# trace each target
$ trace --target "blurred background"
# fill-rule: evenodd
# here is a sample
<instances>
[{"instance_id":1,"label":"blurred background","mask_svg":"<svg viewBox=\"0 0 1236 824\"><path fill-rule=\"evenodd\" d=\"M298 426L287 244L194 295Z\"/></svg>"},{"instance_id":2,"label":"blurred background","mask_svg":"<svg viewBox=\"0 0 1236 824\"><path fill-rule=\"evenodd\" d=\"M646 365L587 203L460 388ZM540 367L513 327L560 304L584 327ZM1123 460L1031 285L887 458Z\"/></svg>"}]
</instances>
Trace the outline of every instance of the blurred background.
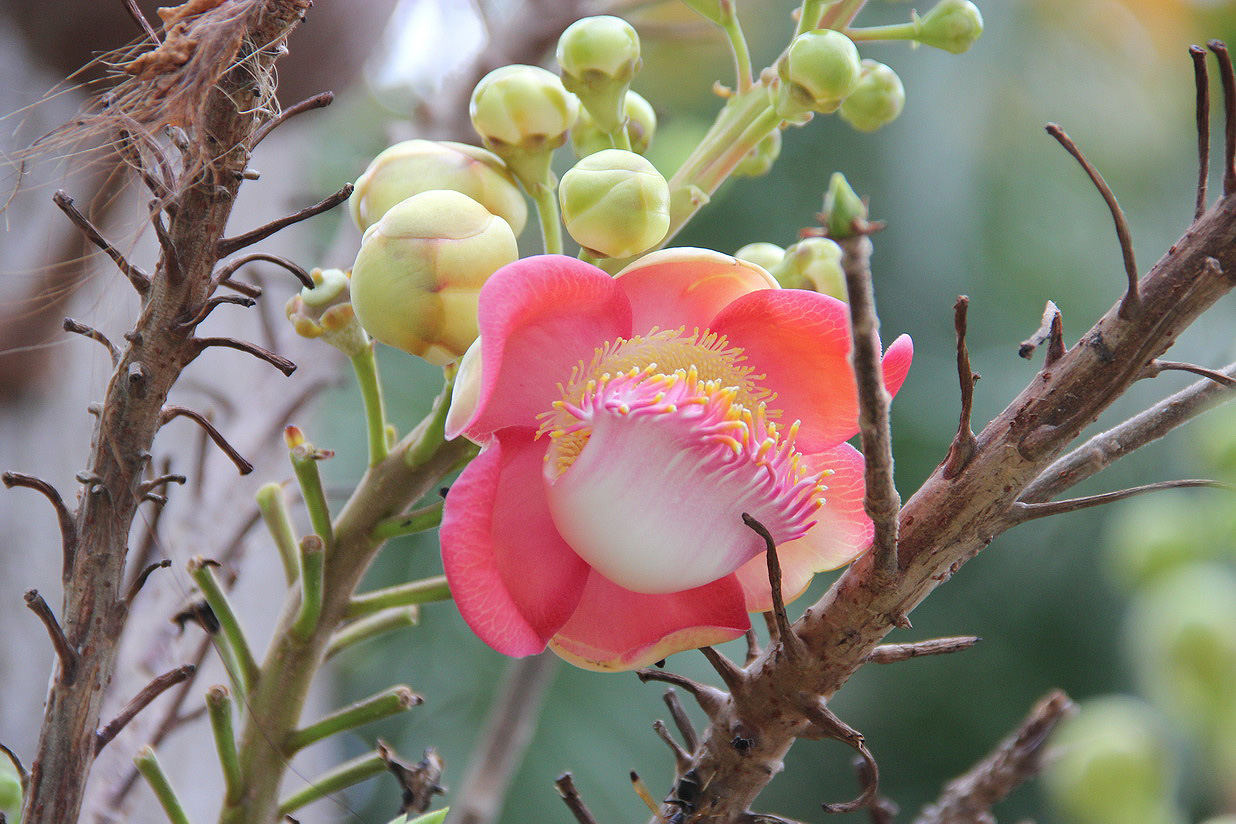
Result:
<instances>
[{"instance_id":1,"label":"blurred background","mask_svg":"<svg viewBox=\"0 0 1236 824\"><path fill-rule=\"evenodd\" d=\"M834 116L785 132L782 156L768 177L731 181L676 241L730 252L755 240L787 245L814 220L830 175L841 170L887 228L875 238L874 275L884 337L910 333L916 362L892 409L898 488L907 499L946 454L958 413L952 307L959 293L971 296L968 343L976 372L975 429L1000 412L1038 368L1016 356L1019 343L1034 332L1049 298L1063 311L1065 341L1071 344L1120 296L1124 278L1119 248L1104 203L1076 164L1042 129L1059 122L1105 175L1128 215L1144 273L1192 220L1196 167L1191 44L1236 36L1236 3L1225 0L979 0L986 34L963 56L895 43L862 45L861 53L893 66L905 84L908 103L900 119L875 134L858 134ZM912 614L914 629L894 631L891 642L973 633L985 640L964 654L862 669L837 696L831 708L864 734L881 767L883 794L900 804L904 821L987 752L1053 687L1084 703L1116 694L1133 695L1076 739L1118 729L1117 744L1020 791L995 810L1000 820L1085 823L1195 822L1236 809L1236 540L1230 492L1195 490L1037 521L1002 536ZM467 126L466 96L479 74L496 64L545 61L560 29L595 3L395 1L317 4L280 70L285 104L327 87L337 101L255 156L264 180L246 187L237 221L259 221L355 179L375 153L398 139L425 135L477 142ZM8 468L69 479L80 466L89 432L81 405L99 395L106 372L82 344L53 344L64 313L124 322L116 278L86 275L70 290L65 267L47 268L65 243L59 222L38 210L59 182L47 171L4 216L12 222L0 241L0 334L27 323L0 351L0 454ZM629 675L599 674L559 665L536 732L500 820L568 822L552 780L567 769L601 824L648 818L626 775L637 770L659 795L672 777L672 757L650 727L666 714L659 688ZM347 652L324 679L323 707L345 703L400 681L427 697L423 707L354 735L350 757L382 738L413 761L430 745L445 757L447 786L459 783L507 662L472 636L449 603L423 608L421 625ZM713 81L731 82L730 57L719 34L677 2L626 2L606 7L636 23L644 40L644 67L632 86L655 106L661 122L649 156L668 177L716 113ZM55 540L48 514L13 492L0 496L0 622L0 742L31 752L50 651L18 598L30 585L55 591ZM122 13L109 29L32 4L8 3L0 40L7 67L2 133L11 151L72 114L78 93L22 111L74 65L133 36ZM329 382L318 403L295 416L316 444L338 453L325 467L329 487L344 496L363 472L365 440L359 398L341 367L318 348L287 352L306 369L278 388L258 418L233 413L232 430L261 443L275 410L317 381ZM1221 410L1114 466L1074 492L1085 494L1178 477L1236 477L1236 410ZM759 802L759 811L820 822L820 805L857 794L846 746L803 740ZM177 560L218 549L208 527L232 519L253 487L238 486L220 463L185 525L158 550ZM391 416L404 432L422 416L441 383L438 370L389 349L380 353ZM308 265L348 267L360 237L338 212L281 241L280 252ZM1170 357L1216 368L1233 360L1236 307L1229 297L1182 338ZM301 820L385 822L398 802L393 782L385 777L311 809ZM789 1L747 0L738 7L758 67L773 61L792 31ZM439 573L435 537L429 535L392 542L372 571L373 586ZM1112 769L1143 778L1146 818L1115 817L1115 802L1093 803ZM1106 428L1193 381L1179 372L1140 384L1092 429ZM263 576L279 573L257 534L241 569L260 622ZM904 21L911 4L873 0L857 20L863 26ZM699 654L671 657L668 668L710 683L716 679ZM823 592L834 575L825 573L790 610L794 617ZM257 483L288 476L277 456L258 466ZM146 634L127 659L136 672L152 640ZM201 729L178 734L189 752L204 745ZM276 311L294 287L271 279ZM298 761L289 788L317 771ZM119 232L137 223L119 208L112 219ZM530 254L539 242L532 227L520 239ZM55 299L51 326L34 322Z\"/></svg>"}]
</instances>

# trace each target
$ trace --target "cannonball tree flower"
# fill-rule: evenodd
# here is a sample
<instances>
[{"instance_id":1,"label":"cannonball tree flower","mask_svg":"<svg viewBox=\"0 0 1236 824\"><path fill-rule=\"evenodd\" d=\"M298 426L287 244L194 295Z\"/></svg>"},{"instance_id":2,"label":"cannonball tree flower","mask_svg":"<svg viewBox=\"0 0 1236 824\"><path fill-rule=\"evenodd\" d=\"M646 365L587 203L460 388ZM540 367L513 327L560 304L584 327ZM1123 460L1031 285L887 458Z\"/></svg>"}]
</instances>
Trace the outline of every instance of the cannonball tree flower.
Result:
<instances>
[{"instance_id":1,"label":"cannonball tree flower","mask_svg":"<svg viewBox=\"0 0 1236 824\"><path fill-rule=\"evenodd\" d=\"M479 311L480 337L462 360L446 429L448 438L462 434L483 446L447 496L441 531L444 569L462 616L482 640L501 653L523 657L549 648L578 666L604 670L636 669L672 653L739 637L750 627L748 612L772 608L763 540L741 520L745 512L765 525L777 543L786 598L800 595L815 572L846 564L869 546L873 526L863 512L862 456L845 442L857 432L857 395L848 355L851 345L846 304L818 293L783 288L761 267L704 249L669 249L644 256L614 277L573 257L543 256L523 259L498 270L482 288ZM886 352L883 371L890 393L901 387L912 355L911 341L903 335Z\"/></svg>"}]
</instances>

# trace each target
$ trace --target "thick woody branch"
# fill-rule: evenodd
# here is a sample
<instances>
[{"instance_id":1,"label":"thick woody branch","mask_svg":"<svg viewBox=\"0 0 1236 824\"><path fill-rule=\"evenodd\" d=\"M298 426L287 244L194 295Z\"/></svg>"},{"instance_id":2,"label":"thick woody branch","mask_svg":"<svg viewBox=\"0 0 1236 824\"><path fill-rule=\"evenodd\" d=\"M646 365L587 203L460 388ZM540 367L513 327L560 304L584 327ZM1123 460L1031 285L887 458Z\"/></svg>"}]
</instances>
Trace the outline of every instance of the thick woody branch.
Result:
<instances>
[{"instance_id":1,"label":"thick woody branch","mask_svg":"<svg viewBox=\"0 0 1236 824\"><path fill-rule=\"evenodd\" d=\"M978 636L958 636L904 644L885 644L877 646L866 659L869 663L885 664L894 663L918 657L952 653L967 650L982 640Z\"/></svg>"},{"instance_id":2,"label":"thick woody branch","mask_svg":"<svg viewBox=\"0 0 1236 824\"><path fill-rule=\"evenodd\" d=\"M63 573L66 578L71 567L77 544L77 531L73 518L59 493L52 484L34 476L12 472L4 472L0 478L6 488L21 487L33 489L44 495L52 505L56 513L62 544Z\"/></svg>"},{"instance_id":3,"label":"thick woody branch","mask_svg":"<svg viewBox=\"0 0 1236 824\"><path fill-rule=\"evenodd\" d=\"M1048 299L1039 329L1029 338L1020 344L1018 354L1024 359L1030 359L1039 346L1046 342L1048 346L1044 361L1044 366L1050 366L1066 353L1066 348L1063 341L1062 318L1060 310L1053 301Z\"/></svg>"},{"instance_id":4,"label":"thick woody branch","mask_svg":"<svg viewBox=\"0 0 1236 824\"><path fill-rule=\"evenodd\" d=\"M329 210L346 201L353 191L353 184L347 183L333 194L319 202L289 215L275 220L232 238L224 238L218 242L217 253L219 257L225 257L262 240L290 226Z\"/></svg>"},{"instance_id":5,"label":"thick woody branch","mask_svg":"<svg viewBox=\"0 0 1236 824\"><path fill-rule=\"evenodd\" d=\"M160 426L164 425L175 418L183 416L192 420L200 426L214 443L222 450L235 465L241 475L246 475L253 471L253 465L240 454L213 425L204 415L188 408L179 406L166 406L160 417Z\"/></svg>"},{"instance_id":6,"label":"thick woody branch","mask_svg":"<svg viewBox=\"0 0 1236 824\"><path fill-rule=\"evenodd\" d=\"M1209 80L1205 49L1193 44L1188 50L1193 63L1196 94L1195 108L1198 151L1198 168L1194 220L1198 219L1204 213L1208 197L1209 155L1210 136L1209 131L1210 109Z\"/></svg>"},{"instance_id":7,"label":"thick woody branch","mask_svg":"<svg viewBox=\"0 0 1236 824\"><path fill-rule=\"evenodd\" d=\"M197 670L193 664L187 664L156 677L131 699L114 719L96 732L95 745L96 753L102 750L123 728L155 699L170 688L191 678Z\"/></svg>"},{"instance_id":8,"label":"thick woody branch","mask_svg":"<svg viewBox=\"0 0 1236 824\"><path fill-rule=\"evenodd\" d=\"M234 273L247 264L260 261L273 263L283 268L295 276L302 286L312 289L315 285L310 275L304 268L287 258L269 253L256 252L245 255L227 262L217 270L212 280L215 286L226 284Z\"/></svg>"},{"instance_id":9,"label":"thick woody branch","mask_svg":"<svg viewBox=\"0 0 1236 824\"><path fill-rule=\"evenodd\" d=\"M79 655L69 642L51 609L41 595L36 589L29 589L24 595L25 603L36 615L44 625L49 635L60 665L60 672L58 680L62 683L72 685L75 681Z\"/></svg>"},{"instance_id":10,"label":"thick woody branch","mask_svg":"<svg viewBox=\"0 0 1236 824\"><path fill-rule=\"evenodd\" d=\"M310 97L284 109L276 116L269 120L255 131L249 141L249 149L251 150L259 144L274 130L293 117L305 112L329 106L333 102L334 92L326 91Z\"/></svg>"},{"instance_id":11,"label":"thick woody branch","mask_svg":"<svg viewBox=\"0 0 1236 824\"><path fill-rule=\"evenodd\" d=\"M1153 483L1122 490L1060 501L1036 503L1015 502L1014 507L1014 514L1018 521L1022 522L1085 509L1123 500L1143 494L1171 489L1206 487L1210 488L1233 489L1230 485L1218 481L1202 479L1186 479Z\"/></svg>"},{"instance_id":12,"label":"thick woody branch","mask_svg":"<svg viewBox=\"0 0 1236 824\"><path fill-rule=\"evenodd\" d=\"M1126 320L1137 308L1140 301L1138 287L1139 273L1135 259L1131 235L1127 219L1110 187L1103 177L1084 155L1076 144L1058 124L1050 123L1045 130L1064 147L1079 163L1103 198L1110 211L1114 223L1122 254L1128 285L1120 306L1120 316Z\"/></svg>"},{"instance_id":13,"label":"thick woody branch","mask_svg":"<svg viewBox=\"0 0 1236 824\"><path fill-rule=\"evenodd\" d=\"M107 240L88 218L75 207L73 199L63 190L58 190L53 196L53 201L65 214L91 243L107 254L140 294L145 294L149 289L151 284L150 277L138 267L132 264Z\"/></svg>"},{"instance_id":14,"label":"thick woody branch","mask_svg":"<svg viewBox=\"0 0 1236 824\"><path fill-rule=\"evenodd\" d=\"M1225 133L1225 140L1223 173L1224 195L1228 196L1236 192L1236 73L1234 73L1232 59L1226 44L1219 40L1212 40L1207 43L1209 49L1215 54L1219 64L1224 97Z\"/></svg>"},{"instance_id":15,"label":"thick woody branch","mask_svg":"<svg viewBox=\"0 0 1236 824\"><path fill-rule=\"evenodd\" d=\"M961 395L961 407L958 429L948 452L942 473L944 478L951 479L955 477L963 470L973 455L977 442L971 427L971 416L976 375L971 368L966 342L968 297L963 295L958 297L954 307L954 322L957 341L956 346L957 369Z\"/></svg>"},{"instance_id":16,"label":"thick woody branch","mask_svg":"<svg viewBox=\"0 0 1236 824\"><path fill-rule=\"evenodd\" d=\"M1074 704L1063 692L1055 691L1042 698L1015 732L999 744L997 748L968 772L948 784L937 801L923 809L913 824L969 824L990 815L991 808L1019 786L1037 775L1042 767L1046 741L1058 723L1074 711Z\"/></svg>"},{"instance_id":17,"label":"thick woody branch","mask_svg":"<svg viewBox=\"0 0 1236 824\"><path fill-rule=\"evenodd\" d=\"M195 357L209 347L223 347L245 352L269 363L288 377L296 370L296 365L289 360L256 344L228 337L206 337L195 339L194 343L196 351Z\"/></svg>"},{"instance_id":18,"label":"thick woody branch","mask_svg":"<svg viewBox=\"0 0 1236 824\"><path fill-rule=\"evenodd\" d=\"M66 317L63 322L62 327L64 331L82 335L104 346L109 353L114 368L119 362L120 358L120 352L103 333L70 317Z\"/></svg>"},{"instance_id":19,"label":"thick woody branch","mask_svg":"<svg viewBox=\"0 0 1236 824\"><path fill-rule=\"evenodd\" d=\"M890 397L884 385L879 334L879 323L875 308L870 265L872 245L866 234L841 240L853 338L851 358L858 385L859 422L865 466L864 510L874 523L873 556L878 574L890 580L898 573L898 531L897 518L901 501L894 484L893 463L889 417Z\"/></svg>"}]
</instances>

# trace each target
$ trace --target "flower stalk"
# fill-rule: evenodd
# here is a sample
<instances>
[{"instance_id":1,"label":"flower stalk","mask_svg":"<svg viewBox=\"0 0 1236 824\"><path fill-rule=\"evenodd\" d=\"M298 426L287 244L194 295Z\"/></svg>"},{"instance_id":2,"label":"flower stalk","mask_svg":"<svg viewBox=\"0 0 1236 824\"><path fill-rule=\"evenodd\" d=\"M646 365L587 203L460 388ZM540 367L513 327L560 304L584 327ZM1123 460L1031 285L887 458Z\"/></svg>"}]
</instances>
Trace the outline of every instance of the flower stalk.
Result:
<instances>
[{"instance_id":1,"label":"flower stalk","mask_svg":"<svg viewBox=\"0 0 1236 824\"><path fill-rule=\"evenodd\" d=\"M319 451L301 437L298 442L291 446L290 455L294 473L300 487L313 530L321 539L327 550L333 546L334 539L330 513L317 461L332 454Z\"/></svg>"},{"instance_id":2,"label":"flower stalk","mask_svg":"<svg viewBox=\"0 0 1236 824\"><path fill-rule=\"evenodd\" d=\"M214 563L197 556L189 562L188 570L218 622L220 630L217 636L221 654L237 695L242 696L248 695L258 679L258 668L237 617L226 594L219 585L212 568Z\"/></svg>"},{"instance_id":3,"label":"flower stalk","mask_svg":"<svg viewBox=\"0 0 1236 824\"><path fill-rule=\"evenodd\" d=\"M190 824L188 816L151 748L147 746L142 748L134 760L137 770L149 784L163 810L172 824Z\"/></svg>"},{"instance_id":4,"label":"flower stalk","mask_svg":"<svg viewBox=\"0 0 1236 824\"><path fill-rule=\"evenodd\" d=\"M263 521L277 549L284 569L285 577L289 586L295 582L299 573L298 553L294 529L280 484L272 482L261 487L256 494L256 502Z\"/></svg>"},{"instance_id":5,"label":"flower stalk","mask_svg":"<svg viewBox=\"0 0 1236 824\"><path fill-rule=\"evenodd\" d=\"M414 605L384 610L349 623L332 636L324 657L328 659L350 647L398 628L415 626L419 620L419 606Z\"/></svg>"},{"instance_id":6,"label":"flower stalk","mask_svg":"<svg viewBox=\"0 0 1236 824\"><path fill-rule=\"evenodd\" d=\"M378 752L372 752L343 763L331 770L315 778L307 787L283 800L278 807L278 816L283 817L313 802L338 792L376 776L386 771L386 763Z\"/></svg>"},{"instance_id":7,"label":"flower stalk","mask_svg":"<svg viewBox=\"0 0 1236 824\"><path fill-rule=\"evenodd\" d=\"M289 756L310 745L337 733L353 729L403 712L423 702L408 686L399 685L340 709L316 722L293 733L285 743L285 751Z\"/></svg>"},{"instance_id":8,"label":"flower stalk","mask_svg":"<svg viewBox=\"0 0 1236 824\"><path fill-rule=\"evenodd\" d=\"M451 599L451 593L444 576L435 576L424 579L381 589L353 597L345 612L346 619L356 619L395 607L404 607Z\"/></svg>"},{"instance_id":9,"label":"flower stalk","mask_svg":"<svg viewBox=\"0 0 1236 824\"><path fill-rule=\"evenodd\" d=\"M217 684L208 690L206 696L206 707L224 780L225 792L225 803L235 803L243 788L243 781L236 748L232 704L226 688Z\"/></svg>"},{"instance_id":10,"label":"flower stalk","mask_svg":"<svg viewBox=\"0 0 1236 824\"><path fill-rule=\"evenodd\" d=\"M374 531L374 537L381 540L385 540L420 533L434 529L440 524L443 506L441 502L436 503L420 508L406 514L387 519L379 523Z\"/></svg>"},{"instance_id":11,"label":"flower stalk","mask_svg":"<svg viewBox=\"0 0 1236 824\"><path fill-rule=\"evenodd\" d=\"M374 345L372 341L361 352L349 358L357 380L364 404L368 442L369 465L372 466L384 460L388 453L388 426L386 420L381 387L376 360Z\"/></svg>"},{"instance_id":12,"label":"flower stalk","mask_svg":"<svg viewBox=\"0 0 1236 824\"><path fill-rule=\"evenodd\" d=\"M310 535L303 538L300 547L300 562L301 600L297 615L292 627L292 632L302 638L307 638L315 629L320 619L323 595L325 552L324 542L316 535Z\"/></svg>"}]
</instances>

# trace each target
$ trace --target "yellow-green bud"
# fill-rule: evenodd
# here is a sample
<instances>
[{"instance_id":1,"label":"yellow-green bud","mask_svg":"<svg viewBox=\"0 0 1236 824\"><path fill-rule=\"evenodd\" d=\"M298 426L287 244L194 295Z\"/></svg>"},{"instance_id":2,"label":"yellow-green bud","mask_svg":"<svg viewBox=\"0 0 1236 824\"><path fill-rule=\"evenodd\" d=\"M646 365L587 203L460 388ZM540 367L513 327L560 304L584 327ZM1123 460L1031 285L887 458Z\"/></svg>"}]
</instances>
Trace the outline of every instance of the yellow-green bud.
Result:
<instances>
[{"instance_id":1,"label":"yellow-green bud","mask_svg":"<svg viewBox=\"0 0 1236 824\"><path fill-rule=\"evenodd\" d=\"M286 315L299 335L308 338L321 338L350 357L357 355L369 345L369 340L355 316L350 294L349 274L339 269L314 269L310 274L315 284L313 288L303 288L298 294L291 297L285 306Z\"/></svg>"},{"instance_id":2,"label":"yellow-green bud","mask_svg":"<svg viewBox=\"0 0 1236 824\"><path fill-rule=\"evenodd\" d=\"M650 103L640 95L633 91L627 91L624 100L625 129L632 151L642 155L646 152L656 131L657 119L655 112ZM609 134L600 127L585 108L579 112L579 116L570 133L572 146L577 156L581 158L599 151L613 147Z\"/></svg>"},{"instance_id":3,"label":"yellow-green bud","mask_svg":"<svg viewBox=\"0 0 1236 824\"><path fill-rule=\"evenodd\" d=\"M978 40L983 31L983 19L979 10L971 0L942 0L921 18L914 14L914 21L917 31L914 39L918 42L956 54L965 52Z\"/></svg>"},{"instance_id":4,"label":"yellow-green bud","mask_svg":"<svg viewBox=\"0 0 1236 824\"><path fill-rule=\"evenodd\" d=\"M866 132L874 131L891 122L899 116L905 104L905 91L902 82L894 70L886 65L870 59L865 59L861 61L862 75L855 89L843 102L840 108L840 117L856 129Z\"/></svg>"},{"instance_id":5,"label":"yellow-green bud","mask_svg":"<svg viewBox=\"0 0 1236 824\"><path fill-rule=\"evenodd\" d=\"M758 142L743 158L734 169L732 175L736 177L757 177L766 174L770 171L780 154L782 143L781 129L775 129Z\"/></svg>"},{"instance_id":6,"label":"yellow-green bud","mask_svg":"<svg viewBox=\"0 0 1236 824\"><path fill-rule=\"evenodd\" d=\"M357 181L355 189L349 201L349 208L356 225L363 232L378 221L394 205L406 198L424 191L447 189L458 191L481 203L490 212L505 219L517 235L522 231L527 219L527 204L512 175L500 158L485 149L456 142L415 139L401 142L386 149L377 155Z\"/></svg>"},{"instance_id":7,"label":"yellow-green bud","mask_svg":"<svg viewBox=\"0 0 1236 824\"><path fill-rule=\"evenodd\" d=\"M22 808L23 791L21 781L16 769L8 759L0 756L0 814L7 816L10 821L17 821Z\"/></svg>"},{"instance_id":8,"label":"yellow-green bud","mask_svg":"<svg viewBox=\"0 0 1236 824\"><path fill-rule=\"evenodd\" d=\"M785 256L786 250L779 246L768 242L753 242L742 247L734 253L734 257L758 265L771 273L778 266Z\"/></svg>"},{"instance_id":9,"label":"yellow-green bud","mask_svg":"<svg viewBox=\"0 0 1236 824\"><path fill-rule=\"evenodd\" d=\"M526 189L547 182L552 151L563 144L579 113L579 100L564 88L558 76L542 68L524 65L509 65L491 71L475 86L470 103L470 116L474 127L489 148L502 158Z\"/></svg>"},{"instance_id":10,"label":"yellow-green bud","mask_svg":"<svg viewBox=\"0 0 1236 824\"><path fill-rule=\"evenodd\" d=\"M413 196L396 205L370 229L356 259L352 276L352 302L361 325L376 339L440 366L459 358L477 336L477 308L479 289L494 271L518 258L517 243L508 223L467 196L451 190L434 190Z\"/></svg>"},{"instance_id":11,"label":"yellow-green bud","mask_svg":"<svg viewBox=\"0 0 1236 824\"><path fill-rule=\"evenodd\" d=\"M843 300L847 300L847 291L842 263L843 251L837 243L827 238L819 237L808 237L786 248L783 259L778 266L770 271L783 287L807 289Z\"/></svg>"},{"instance_id":12,"label":"yellow-green bud","mask_svg":"<svg viewBox=\"0 0 1236 824\"><path fill-rule=\"evenodd\" d=\"M770 87L777 113L787 119L808 111L828 113L836 110L857 85L861 72L859 53L853 42L842 33L829 29L819 29L804 33L794 38L786 52L777 62L779 82Z\"/></svg>"},{"instance_id":13,"label":"yellow-green bud","mask_svg":"<svg viewBox=\"0 0 1236 824\"><path fill-rule=\"evenodd\" d=\"M583 18L570 25L559 38L556 54L564 87L577 96L585 108L604 131L611 132L619 128L622 122L624 97L632 79L641 66L639 36L631 25L617 16L602 15Z\"/></svg>"},{"instance_id":14,"label":"yellow-green bud","mask_svg":"<svg viewBox=\"0 0 1236 824\"><path fill-rule=\"evenodd\" d=\"M836 171L830 179L830 184L825 196L821 215L827 229L829 237L839 240L851 237L862 232L866 228L868 213L867 206L850 185L842 173Z\"/></svg>"},{"instance_id":15,"label":"yellow-green bud","mask_svg":"<svg viewBox=\"0 0 1236 824\"><path fill-rule=\"evenodd\" d=\"M563 176L559 189L563 222L568 232L582 247L599 256L619 258L628 257L650 249L664 237L669 227L669 188L665 179L648 160L635 153L609 148L585 157Z\"/></svg>"}]
</instances>

